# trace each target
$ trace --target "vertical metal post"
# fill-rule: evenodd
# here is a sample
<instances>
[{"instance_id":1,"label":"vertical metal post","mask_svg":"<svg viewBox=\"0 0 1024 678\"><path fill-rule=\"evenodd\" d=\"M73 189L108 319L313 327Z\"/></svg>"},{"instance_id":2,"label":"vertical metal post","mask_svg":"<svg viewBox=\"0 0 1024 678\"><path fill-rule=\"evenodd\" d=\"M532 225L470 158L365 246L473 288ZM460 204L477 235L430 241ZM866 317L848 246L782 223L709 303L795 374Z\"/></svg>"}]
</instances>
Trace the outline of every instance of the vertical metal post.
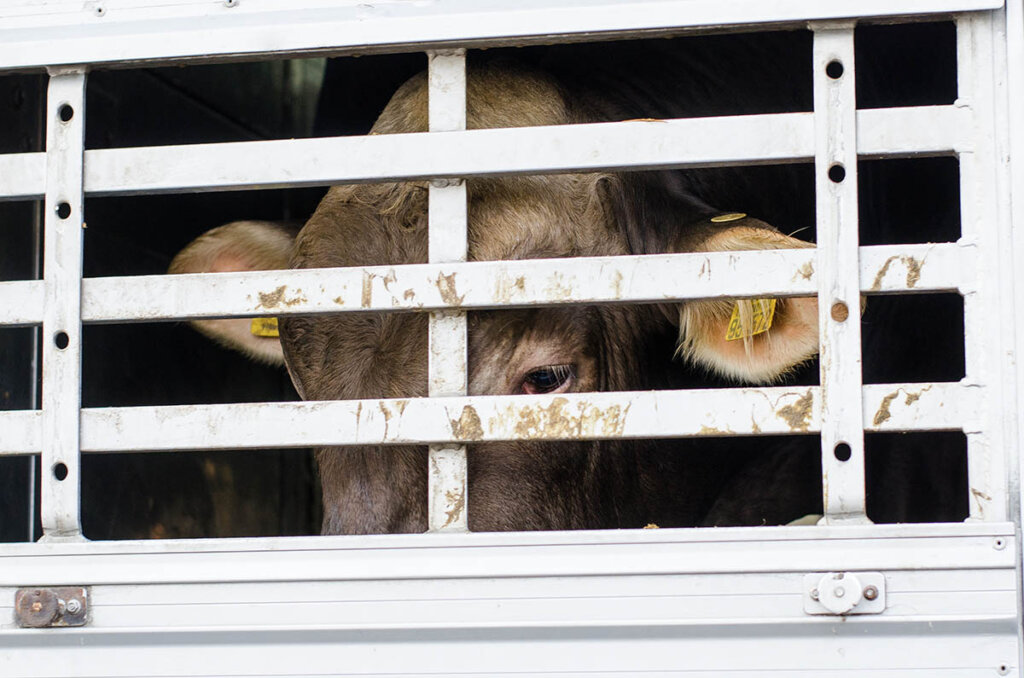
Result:
<instances>
[{"instance_id":1,"label":"vertical metal post","mask_svg":"<svg viewBox=\"0 0 1024 678\"><path fill-rule=\"evenodd\" d=\"M1024 133L1019 124L1006 124L1010 157L1016 159L1016 164L1009 164L1010 227L1008 231L1011 237L1011 270L1019 273L1014 280L1015 310L1012 317L1018 319L1015 325L1015 397L1013 407L1018 413L1013 419L1016 424L1016 465L1007 470L1012 477L1010 503L1015 505L1012 519L1019 525L1024 524L1024 422L1019 421L1021 405L1024 400L1024 324L1019 320L1024 312L1024 276L1018 272L1024 271L1024 161ZM1008 96L1007 122L1024 120L1024 0L1007 0L1004 18L1005 22L1007 52L1006 85ZM1024 665L1024 600L1017 595L1018 666ZM1016 555L1017 582L1024 581L1024 553L1018 540ZM1006 449L1015 447L1007 444Z\"/></svg>"},{"instance_id":2,"label":"vertical metal post","mask_svg":"<svg viewBox=\"0 0 1024 678\"><path fill-rule=\"evenodd\" d=\"M1015 438L1015 432L1004 432L1019 416L1012 395L1004 390L1005 375L1013 370L1013 362L1001 348L1001 340L1013 331L1003 325L1011 320L1005 310L1013 292L1005 289L998 272L1012 268L1008 244L1000 243L1000 232L1009 233L1009 210L1000 204L1009 191L1008 181L1000 171L1007 149L997 150L996 122L1001 103L996 90L996 42L1003 42L1003 36L994 36L993 13L972 13L959 16L957 22L958 105L973 112L972 147L959 152L961 207L961 247L977 248L977 261L992 262L991 269L980 268L972 288L963 289L965 341L965 376L963 383L983 388L985 393L975 426L966 430L968 456L969 520L1005 520L1007 516L1005 440Z\"/></svg>"},{"instance_id":3,"label":"vertical metal post","mask_svg":"<svg viewBox=\"0 0 1024 678\"><path fill-rule=\"evenodd\" d=\"M824 518L825 523L866 522L860 319L860 306L854 34L854 22L815 23L810 26L814 32L814 105L816 149L817 266L819 312L822 415L821 441Z\"/></svg>"},{"instance_id":4,"label":"vertical metal post","mask_svg":"<svg viewBox=\"0 0 1024 678\"><path fill-rule=\"evenodd\" d=\"M45 298L42 328L42 416L43 422L41 496L42 526L45 540L81 540L80 502L81 308L81 291L83 236L83 191L85 70L79 69L51 69L47 97L47 171L45 201L43 270Z\"/></svg>"},{"instance_id":5,"label":"vertical metal post","mask_svg":"<svg viewBox=\"0 0 1024 678\"><path fill-rule=\"evenodd\" d=\"M428 521L430 531L468 531L467 491L467 458L465 445L431 445L429 449L428 494ZM466 315L462 312L433 312L430 317L429 332L429 393L430 397L463 396L467 391L467 358ZM434 180L429 187L429 262L434 263L465 262L467 254L467 197L465 180ZM463 130L466 126L466 89L465 50L429 53L429 131L434 132Z\"/></svg>"}]
</instances>

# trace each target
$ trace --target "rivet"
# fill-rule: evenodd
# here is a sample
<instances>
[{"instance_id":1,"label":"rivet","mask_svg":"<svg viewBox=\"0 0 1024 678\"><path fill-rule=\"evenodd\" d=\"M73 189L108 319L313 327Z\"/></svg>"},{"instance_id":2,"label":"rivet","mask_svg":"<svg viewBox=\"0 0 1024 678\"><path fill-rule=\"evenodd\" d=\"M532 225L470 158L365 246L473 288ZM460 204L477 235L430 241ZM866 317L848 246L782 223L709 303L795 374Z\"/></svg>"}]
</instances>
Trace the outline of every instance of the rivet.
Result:
<instances>
[{"instance_id":1,"label":"rivet","mask_svg":"<svg viewBox=\"0 0 1024 678\"><path fill-rule=\"evenodd\" d=\"M845 322L849 316L849 310L847 305L841 301L836 301L831 308L831 317L837 322Z\"/></svg>"},{"instance_id":2,"label":"rivet","mask_svg":"<svg viewBox=\"0 0 1024 678\"><path fill-rule=\"evenodd\" d=\"M845 596L845 589L842 587L836 587L834 590L834 596L837 598L841 598Z\"/></svg>"},{"instance_id":3,"label":"rivet","mask_svg":"<svg viewBox=\"0 0 1024 678\"><path fill-rule=\"evenodd\" d=\"M994 539L993 548L996 550L1003 550L1005 547L1005 540L1001 538Z\"/></svg>"},{"instance_id":4,"label":"rivet","mask_svg":"<svg viewBox=\"0 0 1024 678\"><path fill-rule=\"evenodd\" d=\"M816 601L819 600L819 592L817 588L811 590L810 595L811 598Z\"/></svg>"},{"instance_id":5,"label":"rivet","mask_svg":"<svg viewBox=\"0 0 1024 678\"><path fill-rule=\"evenodd\" d=\"M866 587L863 592L863 597L868 601L875 600L878 596L878 590L875 586L871 585Z\"/></svg>"}]
</instances>

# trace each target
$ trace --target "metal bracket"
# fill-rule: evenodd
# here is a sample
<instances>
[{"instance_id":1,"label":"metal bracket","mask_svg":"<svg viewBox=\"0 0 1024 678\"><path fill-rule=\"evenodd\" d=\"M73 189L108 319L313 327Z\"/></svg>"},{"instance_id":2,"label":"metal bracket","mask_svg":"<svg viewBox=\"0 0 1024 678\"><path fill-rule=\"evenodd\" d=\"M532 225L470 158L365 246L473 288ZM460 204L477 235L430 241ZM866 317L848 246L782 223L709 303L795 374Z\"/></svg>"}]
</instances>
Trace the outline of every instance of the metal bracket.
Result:
<instances>
[{"instance_id":1,"label":"metal bracket","mask_svg":"<svg viewBox=\"0 0 1024 678\"><path fill-rule=\"evenodd\" d=\"M88 589L81 587L56 587L54 588L35 588L17 589L15 596L15 618L20 627L31 628L78 627L88 624Z\"/></svg>"},{"instance_id":2,"label":"metal bracket","mask_svg":"<svg viewBox=\"0 0 1024 678\"><path fill-rule=\"evenodd\" d=\"M884 612L886 606L884 574L874 572L831 572L805 575L803 581L803 597L805 613L813 615L833 615L878 614Z\"/></svg>"}]
</instances>

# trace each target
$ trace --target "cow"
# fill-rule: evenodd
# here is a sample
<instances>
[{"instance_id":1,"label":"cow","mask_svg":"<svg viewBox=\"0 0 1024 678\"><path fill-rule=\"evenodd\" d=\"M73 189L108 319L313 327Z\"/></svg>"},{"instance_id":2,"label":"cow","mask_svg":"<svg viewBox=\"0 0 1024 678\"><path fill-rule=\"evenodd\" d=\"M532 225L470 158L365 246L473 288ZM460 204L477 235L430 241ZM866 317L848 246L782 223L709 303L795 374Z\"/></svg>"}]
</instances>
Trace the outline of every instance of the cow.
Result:
<instances>
[{"instance_id":1,"label":"cow","mask_svg":"<svg viewBox=\"0 0 1024 678\"><path fill-rule=\"evenodd\" d=\"M724 338L735 308L747 319L751 302L707 300L644 306L582 306L469 313L469 395L501 395L639 390L677 387L697 373L737 383L773 384L817 355L817 301L812 298L778 299L771 330L734 342ZM813 490L758 502L757 516L735 516L736 504L718 500L750 460L749 455L723 453L731 444L720 441L591 441L487 443L469 446L469 529L476 531L662 527L745 522L781 524L821 509L815 466L803 470ZM469 259L479 261L680 252L801 248L813 246L743 212L743 205L713 206L701 196L699 173L660 172L611 172L471 179L467 181ZM171 273L365 266L427 262L427 182L414 181L332 187L298 235L268 222L238 222L214 229L185 248L172 263ZM312 400L422 397L427 393L427 315L415 313L345 313L332 316L280 317L280 340L252 335L245 319L199 321L201 331L260 360L285 363L300 396ZM324 510L322 532L329 534L420 532L426 529L427 450L417 446L318 448ZM467 77L467 127L471 129L583 123L607 118L615 103L582 88L573 89L542 69L497 59L470 64ZM427 131L427 79L421 72L399 87L373 126L371 135Z\"/></svg>"}]
</instances>

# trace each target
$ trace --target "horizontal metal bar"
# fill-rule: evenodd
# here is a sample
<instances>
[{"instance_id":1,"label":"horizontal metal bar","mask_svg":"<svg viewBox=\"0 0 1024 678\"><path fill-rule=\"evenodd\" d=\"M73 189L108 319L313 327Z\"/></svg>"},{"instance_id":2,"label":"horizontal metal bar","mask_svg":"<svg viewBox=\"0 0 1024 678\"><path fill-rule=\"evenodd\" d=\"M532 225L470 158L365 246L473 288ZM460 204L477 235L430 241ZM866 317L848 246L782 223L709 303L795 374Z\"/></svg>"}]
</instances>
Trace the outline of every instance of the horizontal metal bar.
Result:
<instances>
[{"instance_id":1,"label":"horizontal metal bar","mask_svg":"<svg viewBox=\"0 0 1024 678\"><path fill-rule=\"evenodd\" d=\"M810 113L781 114L569 125L538 127L208 144L186 146L96 150L86 154L86 191L101 195L249 189L448 177L601 171L616 167L642 169L774 163L812 157L812 118Z\"/></svg>"},{"instance_id":2,"label":"horizontal metal bar","mask_svg":"<svg viewBox=\"0 0 1024 678\"><path fill-rule=\"evenodd\" d=\"M43 198L46 180L46 152L34 152L32 153L10 153L0 154L0 200L37 200Z\"/></svg>"},{"instance_id":3,"label":"horizontal metal bar","mask_svg":"<svg viewBox=\"0 0 1024 678\"><path fill-rule=\"evenodd\" d=\"M557 396L488 396L347 401L259 403L86 409L82 411L82 450L89 452L132 452L178 450L489 442L518 439L547 440L639 439L747 435L810 434L820 432L820 389L816 387L771 387L670 391L566 394ZM984 388L954 383L866 385L863 390L866 431L974 430L977 405ZM29 454L39 451L42 423L34 411L0 412L0 430L5 431L0 455Z\"/></svg>"},{"instance_id":4,"label":"horizontal metal bar","mask_svg":"<svg viewBox=\"0 0 1024 678\"><path fill-rule=\"evenodd\" d=\"M9 455L40 454L42 446L42 410L10 410L0 412L0 456Z\"/></svg>"},{"instance_id":5,"label":"horizontal metal bar","mask_svg":"<svg viewBox=\"0 0 1024 678\"><path fill-rule=\"evenodd\" d=\"M7 325L22 326L42 323L45 292L43 281L38 280L32 281L18 281L0 282L0 325Z\"/></svg>"},{"instance_id":6,"label":"horizontal metal bar","mask_svg":"<svg viewBox=\"0 0 1024 678\"><path fill-rule=\"evenodd\" d=\"M125 541L117 542L6 544L0 550L0 586L66 584L70 565L74 564L75 582L81 585L120 585L218 582L329 581L430 577L447 578L656 574L660 573L848 571L862 569L901 570L975 568L993 569L1014 567L1014 527L1012 523L961 523L852 526L761 527L496 533L451 533L424 535L396 535ZM593 557L603 550L609 558Z\"/></svg>"},{"instance_id":7,"label":"horizontal metal bar","mask_svg":"<svg viewBox=\"0 0 1024 678\"><path fill-rule=\"evenodd\" d=\"M972 122L974 117L971 108L965 104L952 105L873 109L861 109L856 112L857 153L860 159L916 156L968 152L974 149Z\"/></svg>"},{"instance_id":8,"label":"horizontal metal bar","mask_svg":"<svg viewBox=\"0 0 1024 678\"><path fill-rule=\"evenodd\" d=\"M155 0L106 0L101 3L39 3L33 0L7 1L0 10L0 69L22 69L64 64L126 65L265 56L363 53L422 50L446 46L490 46L586 39L590 40L670 34L729 25L738 28L780 24L802 29L806 20L857 17L891 17L1001 8L1002 0L833 0L828 3L809 3L799 0L777 0L769 4L756 0L683 0L637 3L620 0L567 0L554 4L542 0L478 3L468 0L436 0L432 2L330 3L319 0L249 0L240 3Z\"/></svg>"},{"instance_id":9,"label":"horizontal metal bar","mask_svg":"<svg viewBox=\"0 0 1024 678\"><path fill-rule=\"evenodd\" d=\"M237 316L287 315L367 311L513 308L552 304L608 303L652 303L701 298L728 298L757 295L786 296L815 294L814 250L804 249L462 263L237 273L89 278L83 280L83 320L90 323L132 322ZM974 278L973 248L950 243L938 244L861 247L861 290L866 293L957 291ZM41 321L41 282L0 282L0 325L30 325Z\"/></svg>"},{"instance_id":10,"label":"horizontal metal bar","mask_svg":"<svg viewBox=\"0 0 1024 678\"><path fill-rule=\"evenodd\" d=\"M270 188L448 177L679 167L702 167L810 161L813 157L813 118L811 113L776 114L448 132L282 140L92 150L85 153L85 190L88 195L124 195ZM865 110L858 113L859 154L874 157L949 153L970 148L964 136L966 110L951 105L900 109ZM0 155L0 196L4 199L41 198L45 176L44 153Z\"/></svg>"}]
</instances>

